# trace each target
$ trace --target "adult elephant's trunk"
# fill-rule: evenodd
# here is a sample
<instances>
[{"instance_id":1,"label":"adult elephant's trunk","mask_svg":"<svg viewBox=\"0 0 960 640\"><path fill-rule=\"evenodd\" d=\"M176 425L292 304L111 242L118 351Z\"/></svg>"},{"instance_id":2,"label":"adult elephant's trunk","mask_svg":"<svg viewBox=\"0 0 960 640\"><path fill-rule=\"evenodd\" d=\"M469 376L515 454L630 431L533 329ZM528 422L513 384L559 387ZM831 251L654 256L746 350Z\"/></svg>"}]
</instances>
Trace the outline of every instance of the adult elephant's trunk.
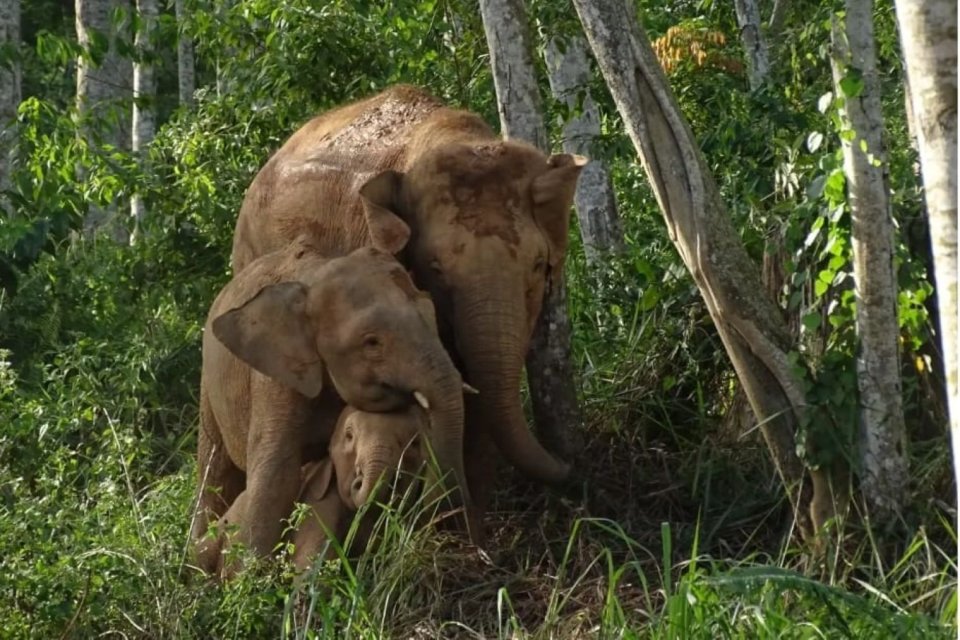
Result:
<instances>
[{"instance_id":1,"label":"adult elephant's trunk","mask_svg":"<svg viewBox=\"0 0 960 640\"><path fill-rule=\"evenodd\" d=\"M478 286L479 294L455 305L455 329L457 337L457 349L463 361L466 381L480 392L474 403L480 411L482 428L489 429L499 450L510 463L528 477L545 482L559 482L567 477L570 467L547 451L538 441L528 427L522 409L520 393L520 380L527 344L525 307L522 303L523 297L499 286Z\"/></svg>"}]
</instances>

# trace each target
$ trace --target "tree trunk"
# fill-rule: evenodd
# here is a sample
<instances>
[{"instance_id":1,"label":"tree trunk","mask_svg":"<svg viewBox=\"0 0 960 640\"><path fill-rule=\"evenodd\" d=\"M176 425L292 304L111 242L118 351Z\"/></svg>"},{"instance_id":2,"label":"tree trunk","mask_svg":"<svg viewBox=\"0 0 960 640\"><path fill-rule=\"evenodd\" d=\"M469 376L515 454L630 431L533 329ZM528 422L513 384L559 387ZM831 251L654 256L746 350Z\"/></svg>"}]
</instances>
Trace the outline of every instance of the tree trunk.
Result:
<instances>
[{"instance_id":1,"label":"tree trunk","mask_svg":"<svg viewBox=\"0 0 960 640\"><path fill-rule=\"evenodd\" d=\"M117 8L128 8L127 3L120 0L76 0L76 26L78 43L84 49L77 61L77 91L76 95L80 133L91 149L98 149L107 144L119 149L126 149L129 138L129 121L124 114L123 103L130 95L130 64L120 56L116 41L123 30L113 24L113 14ZM85 232L90 233L105 225L110 217L116 214L114 206L106 209L95 203L90 203L84 223ZM107 41L108 47L97 66L90 54L92 35L94 31ZM84 169L80 169L78 178L82 181L87 179Z\"/></svg>"},{"instance_id":2,"label":"tree trunk","mask_svg":"<svg viewBox=\"0 0 960 640\"><path fill-rule=\"evenodd\" d=\"M790 5L790 0L775 0L769 23L769 34L771 38L779 35L782 30Z\"/></svg>"},{"instance_id":3,"label":"tree trunk","mask_svg":"<svg viewBox=\"0 0 960 640\"><path fill-rule=\"evenodd\" d=\"M565 285L562 276L554 279L546 295L526 360L526 366L534 417L538 433L545 445L567 457L574 451L574 441L582 421L570 353L570 323L567 315ZM545 152L549 152L549 142L533 65L527 17L522 0L481 0L480 8L489 49L502 129L505 137L521 139L533 144Z\"/></svg>"},{"instance_id":4,"label":"tree trunk","mask_svg":"<svg viewBox=\"0 0 960 640\"><path fill-rule=\"evenodd\" d=\"M908 474L904 443L905 429L902 404L896 283L893 264L893 223L889 192L873 28L871 0L846 0L845 28L834 21L832 32L833 55L832 62L835 90L843 105L841 111L853 136L842 136L842 147L850 201L858 344L857 365L860 409L859 414L859 442L862 473L861 488L875 518L888 518L900 512L905 502ZM850 78L859 78L862 83L851 90Z\"/></svg>"},{"instance_id":5,"label":"tree trunk","mask_svg":"<svg viewBox=\"0 0 960 640\"><path fill-rule=\"evenodd\" d=\"M958 292L957 229L957 4L955 0L896 0L896 10L901 36L901 45L910 87L926 204L930 223L936 287L939 303L940 326L957 487L960 483L960 382L958 376Z\"/></svg>"},{"instance_id":6,"label":"tree trunk","mask_svg":"<svg viewBox=\"0 0 960 640\"><path fill-rule=\"evenodd\" d=\"M549 139L543 116L541 101L531 54L531 46L527 16L522 0L481 0L480 8L490 55L500 120L505 137L521 139L532 144L545 152L549 152Z\"/></svg>"},{"instance_id":7,"label":"tree trunk","mask_svg":"<svg viewBox=\"0 0 960 640\"><path fill-rule=\"evenodd\" d=\"M192 107L196 88L193 41L185 31L184 24L186 20L186 14L183 0L175 0L175 15L178 28L178 43L177 48L178 72L179 104L185 107Z\"/></svg>"},{"instance_id":8,"label":"tree trunk","mask_svg":"<svg viewBox=\"0 0 960 640\"><path fill-rule=\"evenodd\" d=\"M548 41L544 54L552 93L557 100L563 102L570 112L563 126L563 148L565 152L593 158L593 148L595 141L601 134L599 110L589 91L591 72L585 41L579 35L563 39L555 37ZM606 164L602 160L592 159L580 175L575 196L575 204L587 261L594 265L603 252L621 252L624 246L614 190Z\"/></svg>"},{"instance_id":9,"label":"tree trunk","mask_svg":"<svg viewBox=\"0 0 960 640\"><path fill-rule=\"evenodd\" d=\"M748 63L749 74L748 74L751 90L756 90L768 79L770 68L769 53L766 41L760 27L760 14L757 0L735 0L734 4L744 50Z\"/></svg>"},{"instance_id":10,"label":"tree trunk","mask_svg":"<svg viewBox=\"0 0 960 640\"><path fill-rule=\"evenodd\" d=\"M142 169L144 165L145 150L155 136L155 118L156 80L153 67L154 45L153 39L158 15L157 0L137 0L137 9L140 20L139 28L136 33L135 44L137 51L137 61L133 69L133 93L134 97L133 112L132 151L137 154ZM134 219L135 228L139 228L147 214L141 197L135 193L131 200L131 213Z\"/></svg>"},{"instance_id":11,"label":"tree trunk","mask_svg":"<svg viewBox=\"0 0 960 640\"><path fill-rule=\"evenodd\" d=\"M597 60L644 167L665 219L671 237L700 291L752 407L761 424L761 430L794 508L800 529L806 536L836 512L827 470L810 471L812 483L807 482L803 464L796 451L797 431L808 416L802 381L795 372L789 356L793 346L777 305L764 292L757 266L749 258L719 196L718 190L643 30L630 0L573 0Z\"/></svg>"},{"instance_id":12,"label":"tree trunk","mask_svg":"<svg viewBox=\"0 0 960 640\"><path fill-rule=\"evenodd\" d=\"M4 192L11 188L12 151L14 146L15 126L17 110L21 97L21 76L19 55L15 55L10 68L0 66L0 212L5 212L9 204ZM17 51L20 44L20 0L0 0L0 49L8 48L12 51Z\"/></svg>"}]
</instances>

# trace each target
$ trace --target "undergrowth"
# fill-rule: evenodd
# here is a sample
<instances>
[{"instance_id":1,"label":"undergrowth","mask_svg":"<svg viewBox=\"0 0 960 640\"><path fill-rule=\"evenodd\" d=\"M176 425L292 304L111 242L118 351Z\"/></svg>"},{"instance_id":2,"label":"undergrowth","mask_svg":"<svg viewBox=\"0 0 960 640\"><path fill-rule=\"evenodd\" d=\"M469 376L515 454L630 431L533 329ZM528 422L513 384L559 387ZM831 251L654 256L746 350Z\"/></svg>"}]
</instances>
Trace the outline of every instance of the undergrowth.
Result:
<instances>
[{"instance_id":1,"label":"undergrowth","mask_svg":"<svg viewBox=\"0 0 960 640\"><path fill-rule=\"evenodd\" d=\"M322 563L298 583L282 563L258 565L228 584L214 585L188 564L188 532L194 498L201 325L210 303L229 275L228 258L237 211L254 172L306 116L395 79L417 82L496 121L495 101L480 21L474 7L453 0L381 8L364 15L336 2L318 23L310 3L241 3L225 17L206 4L193 27L201 56L210 46L219 70L244 91L198 90L194 109L177 111L161 126L142 171L128 153L87 147L77 135L72 88L26 98L20 108L11 215L0 218L0 638L682 638L935 638L957 636L956 495L933 362L933 334L922 308L933 290L918 262L929 243L923 233L904 233L923 217L899 90L886 94L887 121L899 137L889 146L900 239L914 248L898 253L904 324L904 390L910 437L910 506L897 521L875 522L863 513L831 531L827 555L799 541L781 486L699 294L678 256L609 95L600 90L603 135L595 156L609 160L627 249L588 265L573 221L566 273L585 423L575 462L576 482L550 490L501 467L494 508L486 519L489 541L482 552L450 532L414 527L408 514L387 510L380 524L383 544L360 558ZM714 70L682 69L670 77L747 249L758 264L777 241L791 259L783 308L802 324L800 345L823 336L806 325L831 319L850 330L848 299L848 277L825 248L850 246L823 187L842 177L825 114L816 108L831 81L824 51L827 5L797 13L784 95L747 93L745 82ZM152 212L133 247L79 235L87 207L123 204L135 188ZM653 37L695 9L736 34L733 10L723 3L643 3ZM896 30L889 7L878 7L889 71L896 85ZM809 297L825 274L843 285ZM848 372L851 353L836 351L838 373ZM64 62L54 60L48 72L62 78ZM83 165L88 181L78 183L75 168ZM237 56L220 62L225 45ZM841 393L846 408L856 397Z\"/></svg>"},{"instance_id":2,"label":"undergrowth","mask_svg":"<svg viewBox=\"0 0 960 640\"><path fill-rule=\"evenodd\" d=\"M708 435L695 447L683 428L669 432L663 423L612 426L609 420L592 423L578 465L581 482L563 492L550 492L502 468L501 487L487 522L490 539L484 552L468 545L460 535L411 525L409 514L387 510L379 522L381 544L361 558L320 563L297 584L283 562L257 566L226 585L213 585L188 563L187 534L195 487L191 442L182 442L169 463L158 465L137 412L126 410L130 397L106 398L84 387L122 373L77 369L56 384L73 383L55 396L48 385L45 405L22 402L28 392L4 354L1 417L23 431L5 431L0 446L0 547L4 551L0 588L0 636L7 638L122 636L160 638L583 638L850 638L955 637L956 573L954 517L942 504L931 502L924 522L893 558L851 525L844 534L848 551L840 562L813 563L809 552L789 543L789 515L761 446L754 437L735 442ZM77 436L53 434L48 421L67 417L75 422ZM39 450L20 449L27 431L38 437ZM21 474L26 462L17 454L34 456L34 475Z\"/></svg>"},{"instance_id":3,"label":"undergrowth","mask_svg":"<svg viewBox=\"0 0 960 640\"><path fill-rule=\"evenodd\" d=\"M956 540L949 461L941 438L918 442L911 449L916 482L912 507L891 537L878 522L871 531L850 523L836 541L837 556L819 558L797 542L789 509L759 434L728 425L732 379L711 326L685 275L661 266L647 280L618 277L614 261L606 274L588 275L576 244L571 256L572 305L587 424L576 461L576 481L559 490L547 489L502 466L494 508L486 520L489 540L483 552L466 544L462 536L412 526L410 518L389 511L381 524L385 543L360 559L329 561L297 584L281 563L261 566L222 586L212 584L188 564L188 532L194 497L200 324L208 301L225 277L219 259L160 235L134 249L80 241L56 255L42 258L21 280L16 297L0 301L0 326L5 330L0 362L0 638L134 637L165 638L578 638L953 637L956 633ZM590 314L590 309L616 307L618 313Z\"/></svg>"}]
</instances>

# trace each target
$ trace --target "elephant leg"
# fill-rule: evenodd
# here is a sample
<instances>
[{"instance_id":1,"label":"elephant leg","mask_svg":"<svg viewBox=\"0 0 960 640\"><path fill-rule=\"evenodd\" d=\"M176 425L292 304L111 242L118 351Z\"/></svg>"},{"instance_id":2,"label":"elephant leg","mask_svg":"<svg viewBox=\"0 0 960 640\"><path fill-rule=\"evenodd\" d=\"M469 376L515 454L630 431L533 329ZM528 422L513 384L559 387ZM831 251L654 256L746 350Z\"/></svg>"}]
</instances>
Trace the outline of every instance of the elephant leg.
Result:
<instances>
[{"instance_id":1,"label":"elephant leg","mask_svg":"<svg viewBox=\"0 0 960 640\"><path fill-rule=\"evenodd\" d=\"M281 540L286 518L290 517L300 489L302 456L303 432L310 403L295 391L254 372L251 382L251 421L247 444L247 516L239 524L238 540L245 545L257 556L264 557L270 554Z\"/></svg>"},{"instance_id":2,"label":"elephant leg","mask_svg":"<svg viewBox=\"0 0 960 640\"><path fill-rule=\"evenodd\" d=\"M202 389L200 405L200 425L197 460L198 470L198 500L193 518L191 538L198 542L206 532L211 522L216 520L224 514L244 488L245 482L245 473L235 465L228 455L213 413Z\"/></svg>"},{"instance_id":3,"label":"elephant leg","mask_svg":"<svg viewBox=\"0 0 960 640\"><path fill-rule=\"evenodd\" d=\"M284 527L284 520L290 517L299 491L301 461L298 441L291 443L272 438L265 438L251 457L248 475L247 492L248 500L247 511L248 517L239 523L240 527L239 540L258 556L263 557L269 555L281 540Z\"/></svg>"}]
</instances>

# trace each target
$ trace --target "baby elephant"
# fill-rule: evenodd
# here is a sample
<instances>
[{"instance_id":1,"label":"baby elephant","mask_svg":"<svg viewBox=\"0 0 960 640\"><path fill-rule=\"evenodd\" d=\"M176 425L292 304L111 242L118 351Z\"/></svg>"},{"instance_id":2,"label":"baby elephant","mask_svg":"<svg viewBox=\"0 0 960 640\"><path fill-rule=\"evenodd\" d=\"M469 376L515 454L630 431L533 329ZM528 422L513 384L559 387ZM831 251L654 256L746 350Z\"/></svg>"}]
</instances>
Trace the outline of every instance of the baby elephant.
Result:
<instances>
[{"instance_id":1,"label":"baby elephant","mask_svg":"<svg viewBox=\"0 0 960 640\"><path fill-rule=\"evenodd\" d=\"M392 489L401 497L406 492L425 458L421 446L420 434L426 427L427 415L418 407L387 413L368 413L348 406L341 413L331 440L328 457L304 465L301 469L301 485L298 501L307 505L309 511L289 537L294 546L293 563L298 572L307 569L316 557L331 558L336 554L326 545L328 530L340 543L344 541L357 511L365 504L374 500L388 501ZM205 561L224 579L234 573L234 567L224 565L222 551L232 526L240 525L242 521L257 518L258 514L249 512L248 493L243 491L218 523L219 537L216 544L208 546L205 553L215 555ZM376 514L369 510L367 519L361 523L349 552L356 553L364 551ZM374 495L374 490L381 478L380 491Z\"/></svg>"}]
</instances>

